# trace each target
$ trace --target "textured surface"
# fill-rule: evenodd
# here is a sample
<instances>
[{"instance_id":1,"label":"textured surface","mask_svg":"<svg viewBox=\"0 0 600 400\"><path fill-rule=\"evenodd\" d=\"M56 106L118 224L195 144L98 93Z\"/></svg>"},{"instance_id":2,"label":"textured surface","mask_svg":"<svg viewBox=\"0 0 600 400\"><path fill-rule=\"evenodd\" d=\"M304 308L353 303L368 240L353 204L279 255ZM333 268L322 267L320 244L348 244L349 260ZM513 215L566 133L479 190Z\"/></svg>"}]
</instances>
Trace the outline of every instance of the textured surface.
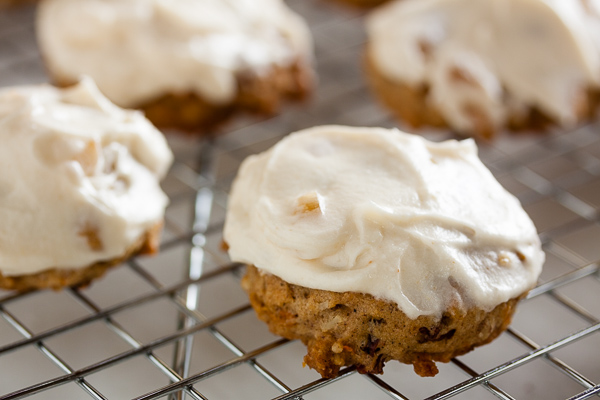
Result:
<instances>
[{"instance_id":1,"label":"textured surface","mask_svg":"<svg viewBox=\"0 0 600 400\"><path fill-rule=\"evenodd\" d=\"M600 138L597 123L568 132L549 131L548 135L521 135L499 134L494 142L480 144L480 155L502 184L522 201L540 231L548 258L539 287L520 303L510 328L493 342L439 367L440 373L433 378L418 378L407 364L388 362L383 376L359 375L352 369L342 368L340 379L323 381L316 371L301 366L307 348L298 341L287 341L270 334L265 324L256 317L239 282L241 270L230 264L221 248L223 219L229 185L243 157L267 149L284 135L295 130L326 123L392 127L397 123L371 99L362 75L360 58L364 48L363 17L355 10L319 0L291 0L290 5L308 18L316 38L318 87L311 101L268 120L240 119L233 121L227 132L212 142L169 136L177 159L163 186L171 198L160 252L155 258L139 257L112 271L83 290L41 291L18 295L0 291L0 398L93 399L157 398L168 399L168 391L196 399L231 399L302 398L306 400L345 399L401 399L446 398L455 393L458 399L567 399L600 384L600 283L598 279L600 228ZM34 38L32 7L0 12L0 86L47 81ZM438 141L449 136L444 133L430 132L427 136Z\"/></svg>"},{"instance_id":2,"label":"textured surface","mask_svg":"<svg viewBox=\"0 0 600 400\"><path fill-rule=\"evenodd\" d=\"M427 316L411 319L399 309L395 303L379 300L370 295L347 292L339 293L302 287L288 283L273 275L260 273L254 266L248 266L242 283L259 318L266 322L272 332L290 339L300 339L308 347L308 353L304 358L305 363L326 378L335 378L342 366L355 366L360 373L371 373L382 374L384 365L390 359L413 365L416 373L421 376L434 376L439 372L434 361L449 362L452 358L466 353L475 347L488 343L504 331L509 324L518 299L513 299L499 305L490 312L475 308L464 311L455 307L447 309L440 319Z\"/></svg>"},{"instance_id":3,"label":"textured surface","mask_svg":"<svg viewBox=\"0 0 600 400\"><path fill-rule=\"evenodd\" d=\"M366 69L372 90L387 107L402 121L415 128L430 127L449 127L448 122L444 120L439 110L429 99L428 94L430 88L427 86L413 87L407 84L396 82L385 77L378 71L367 55ZM535 107L530 107L525 113L508 115L506 128L515 131L543 131L556 124L554 120L540 111ZM471 135L491 139L497 132L493 125L478 108L472 107L469 111L469 116L473 123L474 129ZM588 120L596 114L598 104L600 99L597 92L589 91L581 100L577 107L579 120ZM455 79L462 80L468 85L468 80L457 72Z\"/></svg>"},{"instance_id":4,"label":"textured surface","mask_svg":"<svg viewBox=\"0 0 600 400\"><path fill-rule=\"evenodd\" d=\"M146 117L158 127L163 129L174 128L193 134L212 134L234 116L244 113L267 116L272 115L283 109L283 104L290 101L299 101L309 96L313 85L313 75L311 67L301 62L286 68L273 68L265 76L248 73L237 76L238 94L232 101L225 104L218 104L212 103L193 93L179 94L168 94L139 106L145 113ZM67 86L75 82L64 82L54 77L50 80L61 86Z\"/></svg>"},{"instance_id":5,"label":"textured surface","mask_svg":"<svg viewBox=\"0 0 600 400\"><path fill-rule=\"evenodd\" d=\"M52 269L29 275L7 276L0 275L0 288L7 290L15 290L24 291L38 289L51 289L58 290L68 286L83 286L88 285L91 281L104 275L109 269L122 263L130 257L140 254L154 254L158 251L162 224L161 223L144 233L122 256L109 260L101 261L81 269Z\"/></svg>"}]
</instances>

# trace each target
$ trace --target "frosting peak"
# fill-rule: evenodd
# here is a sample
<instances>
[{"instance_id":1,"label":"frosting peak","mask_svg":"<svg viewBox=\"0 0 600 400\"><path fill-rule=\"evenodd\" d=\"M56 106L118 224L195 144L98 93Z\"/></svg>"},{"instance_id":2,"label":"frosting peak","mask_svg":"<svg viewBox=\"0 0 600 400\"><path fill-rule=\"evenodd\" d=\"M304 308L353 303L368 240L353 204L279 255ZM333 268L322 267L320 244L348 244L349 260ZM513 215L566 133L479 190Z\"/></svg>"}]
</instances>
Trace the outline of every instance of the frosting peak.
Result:
<instances>
[{"instance_id":1,"label":"frosting peak","mask_svg":"<svg viewBox=\"0 0 600 400\"><path fill-rule=\"evenodd\" d=\"M537 280L544 258L535 228L515 197L505 191L478 159L474 141L434 143L396 130L323 126L292 134L266 152L249 158L244 162L232 187L224 233L232 260L250 263L291 283L312 288L342 292L351 291L366 293L394 302L412 319L420 315L439 315L450 306L477 307L489 310L531 288Z\"/></svg>"}]
</instances>

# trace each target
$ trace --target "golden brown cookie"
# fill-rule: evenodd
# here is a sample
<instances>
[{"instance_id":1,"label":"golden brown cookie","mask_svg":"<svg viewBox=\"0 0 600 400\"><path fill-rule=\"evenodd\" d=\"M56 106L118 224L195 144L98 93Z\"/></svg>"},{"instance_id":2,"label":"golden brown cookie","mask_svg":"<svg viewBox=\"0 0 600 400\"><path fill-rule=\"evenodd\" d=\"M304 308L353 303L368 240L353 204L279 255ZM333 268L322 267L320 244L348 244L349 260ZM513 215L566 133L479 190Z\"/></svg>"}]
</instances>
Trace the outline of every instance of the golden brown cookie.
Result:
<instances>
[{"instance_id":1,"label":"golden brown cookie","mask_svg":"<svg viewBox=\"0 0 600 400\"><path fill-rule=\"evenodd\" d=\"M235 114L244 112L261 116L274 115L286 101L300 101L308 97L312 88L313 75L311 67L299 61L287 67L275 67L265 74L257 74L249 71L239 74L237 78L238 89L236 97L230 102L223 104L215 104L192 92L184 93L169 93L145 103L133 107L144 111L147 118L155 125L160 128L172 128L192 134L214 134L217 128L228 121ZM55 84L64 87L76 83L54 74L50 71L51 78Z\"/></svg>"},{"instance_id":2,"label":"golden brown cookie","mask_svg":"<svg viewBox=\"0 0 600 400\"><path fill-rule=\"evenodd\" d=\"M290 339L299 339L307 346L308 352L304 359L305 363L326 378L336 377L342 366L355 366L360 373L383 373L383 366L390 359L413 365L415 372L421 376L435 376L438 372L435 361L449 362L452 358L466 353L476 347L490 342L506 329L509 325L517 303L525 294L500 304L489 312L476 308L464 311L457 308L450 308L439 318L421 316L415 319L408 318L396 304L377 299L367 294L347 292L341 293L308 288L288 283L271 274L263 273L253 266L249 266L241 284L249 295L251 304L260 319L266 322L272 332Z\"/></svg>"},{"instance_id":3,"label":"golden brown cookie","mask_svg":"<svg viewBox=\"0 0 600 400\"><path fill-rule=\"evenodd\" d=\"M365 66L366 74L372 91L385 106L392 111L397 118L414 128L420 128L428 126L438 128L451 128L438 109L429 99L428 94L430 89L428 85L413 86L387 78L378 70L367 51ZM536 107L531 107L524 112L519 113L515 111L508 115L506 124L503 128L513 131L543 131L557 124L551 117L545 114ZM463 135L480 137L489 139L493 137L496 132L492 124L476 104L467 104L464 111L473 120L474 132L456 132ZM600 92L592 90L581 93L575 106L579 120L583 121L594 116L600 103ZM453 78L469 84L469 78L457 70L453 72Z\"/></svg>"},{"instance_id":4,"label":"golden brown cookie","mask_svg":"<svg viewBox=\"0 0 600 400\"><path fill-rule=\"evenodd\" d=\"M0 0L0 10L7 8L21 6L37 3L37 0Z\"/></svg>"},{"instance_id":5,"label":"golden brown cookie","mask_svg":"<svg viewBox=\"0 0 600 400\"><path fill-rule=\"evenodd\" d=\"M64 269L54 268L33 274L4 276L0 273L0 289L11 290L25 291L37 289L51 289L58 290L66 287L79 286L79 287L88 285L91 281L102 276L107 270L118 265L132 256L139 254L154 254L158 252L162 224L157 224L143 234L122 256L108 260L100 261L84 268L70 269Z\"/></svg>"}]
</instances>

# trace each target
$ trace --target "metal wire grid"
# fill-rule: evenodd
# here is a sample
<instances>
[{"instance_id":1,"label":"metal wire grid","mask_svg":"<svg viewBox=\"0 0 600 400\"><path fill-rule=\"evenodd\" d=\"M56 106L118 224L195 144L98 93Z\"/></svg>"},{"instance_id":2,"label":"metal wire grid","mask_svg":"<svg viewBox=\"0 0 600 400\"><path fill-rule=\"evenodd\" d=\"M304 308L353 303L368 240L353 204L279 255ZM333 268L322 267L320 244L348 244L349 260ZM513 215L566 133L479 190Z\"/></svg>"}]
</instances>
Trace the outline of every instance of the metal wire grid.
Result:
<instances>
[{"instance_id":1,"label":"metal wire grid","mask_svg":"<svg viewBox=\"0 0 600 400\"><path fill-rule=\"evenodd\" d=\"M436 379L420 379L406 366L392 362L387 365L385 376L357 375L353 368L344 368L337 379L327 380L300 366L303 346L271 335L254 316L238 284L244 266L229 263L220 247L222 223L229 185L239 164L248 155L265 149L293 130L329 122L356 125L394 126L394 122L368 97L358 63L364 39L360 14L317 1L296 0L289 3L310 20L316 40L316 65L321 81L313 102L268 120L241 119L225 134L210 142L170 136L177 160L164 185L171 199L160 256L154 259L137 257L88 288L57 292L3 293L0 298L0 399L35 398L153 399L160 398L264 398L287 399L349 398L444 399L449 397L482 399L549 398L587 399L600 394L600 248L600 138L593 124L567 133L554 132L547 136L503 136L493 143L481 143L481 157L507 188L517 195L538 226L549 259L539 284L522 304L509 331L493 343L442 366ZM46 80L33 37L31 8L0 13L0 85L41 82ZM428 133L437 140L447 137L442 133Z\"/></svg>"}]
</instances>

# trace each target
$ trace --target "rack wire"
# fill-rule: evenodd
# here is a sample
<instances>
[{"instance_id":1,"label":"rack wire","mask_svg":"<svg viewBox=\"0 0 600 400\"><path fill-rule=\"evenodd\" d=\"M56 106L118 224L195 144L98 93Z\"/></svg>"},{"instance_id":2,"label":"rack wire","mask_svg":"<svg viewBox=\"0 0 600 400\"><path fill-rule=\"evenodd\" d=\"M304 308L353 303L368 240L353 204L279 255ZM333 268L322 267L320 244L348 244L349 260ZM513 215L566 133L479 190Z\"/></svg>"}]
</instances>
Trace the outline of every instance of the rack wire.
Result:
<instances>
[{"instance_id":1,"label":"rack wire","mask_svg":"<svg viewBox=\"0 0 600 400\"><path fill-rule=\"evenodd\" d=\"M305 348L297 342L273 336L254 315L238 283L244 267L229 261L220 244L228 188L241 161L248 155L267 149L287 133L310 126L332 123L390 127L396 124L371 98L365 86L359 62L365 41L362 13L322 1L290 0L289 4L308 19L315 37L316 67L321 81L313 99L307 104L289 107L278 117L262 120L239 118L221 136L208 140L168 135L177 159L163 185L171 200L166 216L161 252L156 258L136 257L87 288L21 293L0 292L0 399L184 399L317 399L340 398L402 399L586 399L600 396L600 136L598 124L583 126L568 132L553 131L546 135L502 135L493 142L480 144L480 156L500 181L520 199L538 227L548 259L539 284L521 304L510 328L494 342L440 366L440 374L434 378L418 378L408 366L390 361L383 376L357 374L353 368L344 368L336 379L325 380L301 364ZM32 6L0 11L0 86L45 82L47 78L35 43ZM448 137L447 133L429 132L424 135L439 141Z\"/></svg>"}]
</instances>

